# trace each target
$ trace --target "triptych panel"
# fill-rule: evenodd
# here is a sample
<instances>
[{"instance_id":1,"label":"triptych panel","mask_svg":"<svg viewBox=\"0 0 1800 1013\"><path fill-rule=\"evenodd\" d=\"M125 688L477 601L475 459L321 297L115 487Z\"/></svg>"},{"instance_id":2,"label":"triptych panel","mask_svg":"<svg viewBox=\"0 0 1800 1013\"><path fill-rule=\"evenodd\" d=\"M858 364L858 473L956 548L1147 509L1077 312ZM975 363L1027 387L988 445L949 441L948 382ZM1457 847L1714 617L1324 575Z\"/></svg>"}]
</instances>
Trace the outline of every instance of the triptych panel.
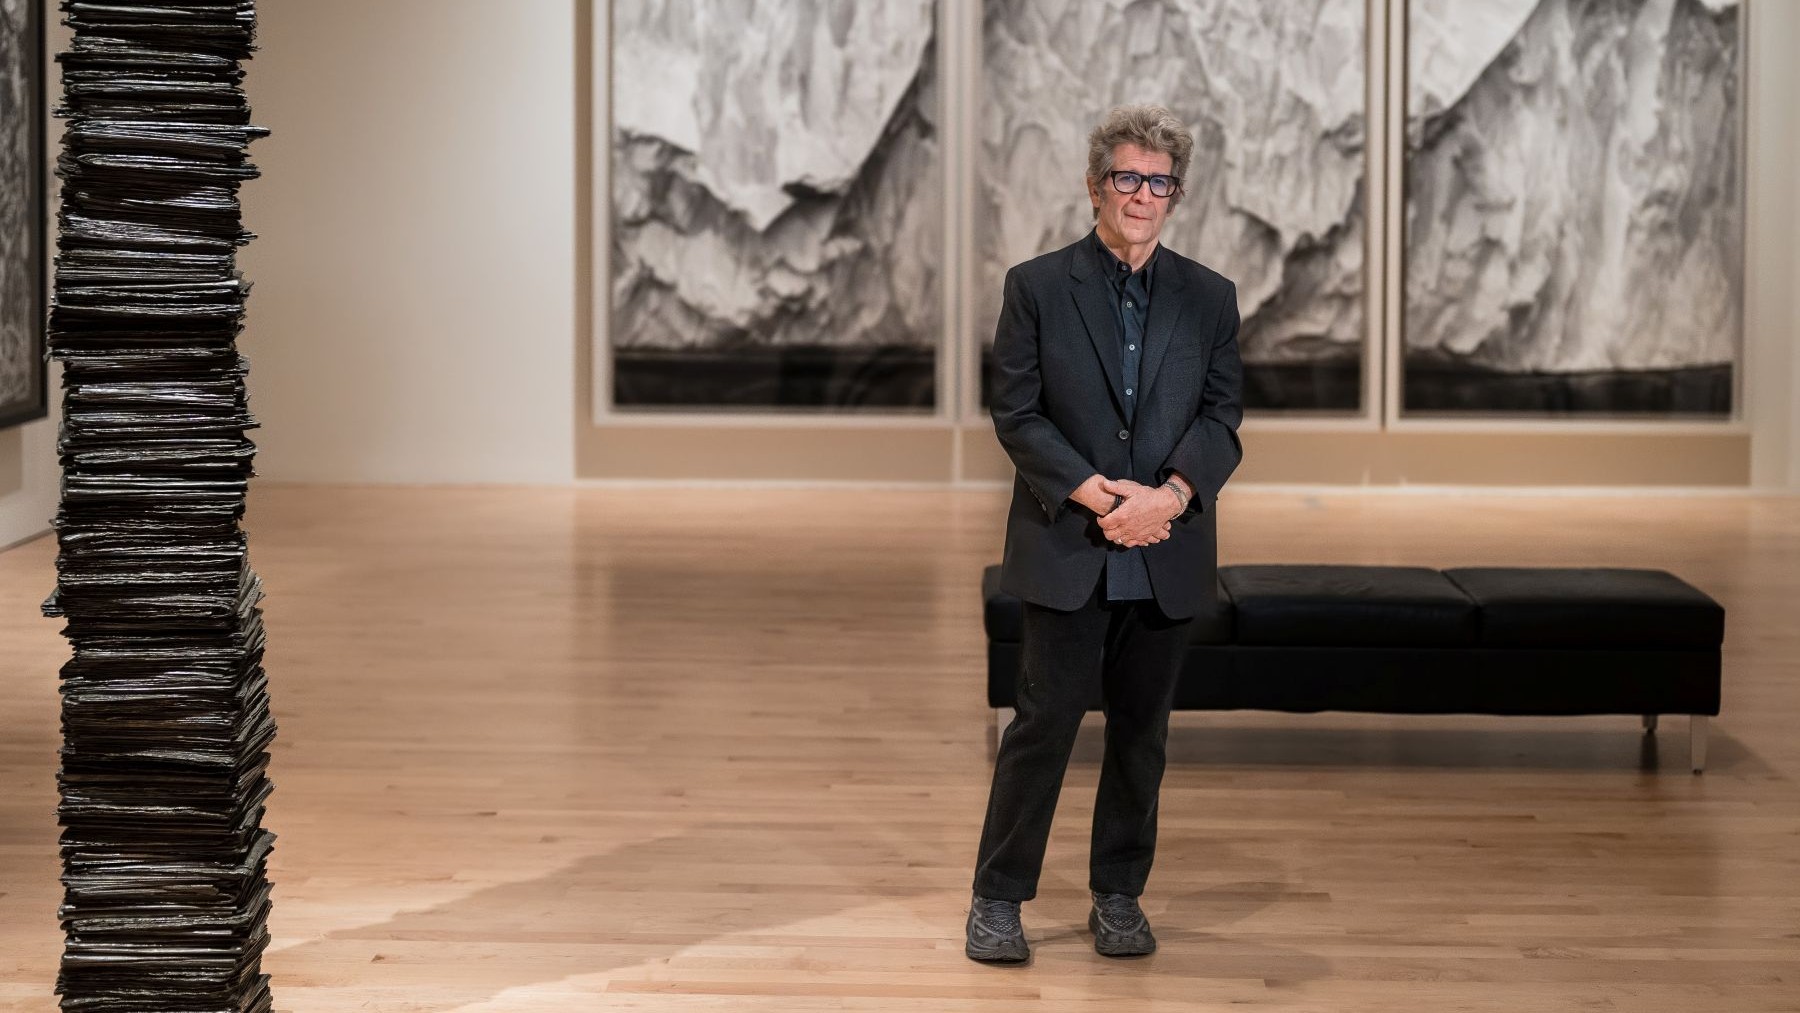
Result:
<instances>
[{"instance_id":1,"label":"triptych panel","mask_svg":"<svg viewBox=\"0 0 1800 1013\"><path fill-rule=\"evenodd\" d=\"M1365 0L1141 0L1131 3L1049 3L1042 0L985 0L975 221L978 268L972 293L978 323L997 319L1002 277L1009 266L1077 239L1092 227L1093 215L1084 184L1088 133L1114 105L1164 104L1188 125L1196 140L1184 198L1163 229L1164 244L1231 277L1238 285L1247 408L1360 411L1367 286L1365 250L1366 126Z\"/></svg>"},{"instance_id":2,"label":"triptych panel","mask_svg":"<svg viewBox=\"0 0 1800 1013\"><path fill-rule=\"evenodd\" d=\"M1738 0L1410 0L1405 185L1403 414L1729 417L1743 328L1743 221L1740 15Z\"/></svg>"},{"instance_id":3,"label":"triptych panel","mask_svg":"<svg viewBox=\"0 0 1800 1013\"><path fill-rule=\"evenodd\" d=\"M941 395L936 382L942 320L942 198L934 0L618 0L612 14L611 277L610 348L613 404L621 408L931 411Z\"/></svg>"}]
</instances>

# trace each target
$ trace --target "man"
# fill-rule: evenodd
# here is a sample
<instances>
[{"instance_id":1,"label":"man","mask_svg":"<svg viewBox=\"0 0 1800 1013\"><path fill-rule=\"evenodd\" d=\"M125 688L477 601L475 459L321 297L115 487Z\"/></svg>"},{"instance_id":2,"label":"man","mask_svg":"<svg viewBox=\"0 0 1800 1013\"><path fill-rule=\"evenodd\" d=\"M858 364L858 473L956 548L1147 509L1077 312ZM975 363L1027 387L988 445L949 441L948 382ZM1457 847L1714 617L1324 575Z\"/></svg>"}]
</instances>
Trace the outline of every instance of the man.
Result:
<instances>
[{"instance_id":1,"label":"man","mask_svg":"<svg viewBox=\"0 0 1800 1013\"><path fill-rule=\"evenodd\" d=\"M1002 735L978 857L965 952L979 961L1018 962L1029 958L1019 904L1034 897L1059 790L1080 722L1099 681L1106 719L1105 752L1093 817L1089 886L1095 903L1088 919L1097 952L1116 957L1151 953L1156 942L1139 903L1152 863L1169 713L1193 615L1216 604L1216 496L1240 461L1242 367L1237 346L1239 316L1233 282L1158 244L1161 226L1180 199L1193 145L1189 131L1164 107L1127 107L1113 110L1090 136L1086 180L1096 225L1086 238L1009 270L995 344L995 383L990 402L997 433L1017 471L1007 528L1001 586L1026 603L1016 717Z\"/></svg>"}]
</instances>

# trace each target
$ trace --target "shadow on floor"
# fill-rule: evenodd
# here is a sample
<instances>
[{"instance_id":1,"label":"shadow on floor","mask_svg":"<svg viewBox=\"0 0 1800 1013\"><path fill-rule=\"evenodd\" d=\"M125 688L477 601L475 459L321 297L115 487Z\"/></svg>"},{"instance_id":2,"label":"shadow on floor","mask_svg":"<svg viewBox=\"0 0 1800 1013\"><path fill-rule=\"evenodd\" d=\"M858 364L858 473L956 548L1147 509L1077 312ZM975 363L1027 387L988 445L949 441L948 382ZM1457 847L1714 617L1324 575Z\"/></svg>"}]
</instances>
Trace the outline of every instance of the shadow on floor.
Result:
<instances>
[{"instance_id":1,"label":"shadow on floor","mask_svg":"<svg viewBox=\"0 0 1800 1013\"><path fill-rule=\"evenodd\" d=\"M961 952L968 897L966 856L915 830L929 824L882 823L850 814L831 825L749 821L696 823L688 833L639 841L568 864L537 878L491 886L452 901L272 951L265 962L284 1008L283 992L314 989L353 990L373 1004L404 994L409 1009L513 1009L595 1009L601 993L696 992L716 998L734 993L733 970L765 1001L786 987L768 980L772 968L815 999L820 993L803 979L822 971L840 981L866 971L868 982L846 986L850 995L887 987L896 971L935 976L899 989L910 1001L994 999L993 988L1037 993L1028 968L1049 963L1068 974L1093 961L1096 974L1118 969L1090 950L1085 882L1065 874L1081 865L1066 848L1086 844L1086 825L1062 829L1038 899L1026 905L1026 924L1037 958L1025 969L971 964ZM1163 844L1205 867L1227 867L1263 878L1144 898L1166 945L1222 937L1229 926L1292 894L1274 860L1238 853L1202 832L1167 830ZM1328 962L1305 953L1252 943L1244 974L1255 978L1259 961L1290 980L1329 974ZM560 982L568 984L515 998L508 991ZM603 984L601 977L634 968L621 980Z\"/></svg>"},{"instance_id":2,"label":"shadow on floor","mask_svg":"<svg viewBox=\"0 0 1800 1013\"><path fill-rule=\"evenodd\" d=\"M1596 771L1613 770L1689 774L1689 735L1686 716L1664 716L1655 735L1644 735L1637 717L1619 716L1619 728L1555 727L1557 721L1595 719L1519 718L1508 728L1437 727L1305 727L1305 715L1271 715L1266 726L1205 726L1205 715L1178 715L1170 731L1167 756L1172 769L1179 765L1311 766L1354 768L1401 767L1463 769L1481 768ZM1715 717L1709 735L1706 771L1737 776L1772 774L1773 770L1735 738L1723 734ZM1104 746L1101 717L1091 713L1083 724L1071 762L1099 764ZM1419 722L1447 720L1438 716L1419 716Z\"/></svg>"}]
</instances>

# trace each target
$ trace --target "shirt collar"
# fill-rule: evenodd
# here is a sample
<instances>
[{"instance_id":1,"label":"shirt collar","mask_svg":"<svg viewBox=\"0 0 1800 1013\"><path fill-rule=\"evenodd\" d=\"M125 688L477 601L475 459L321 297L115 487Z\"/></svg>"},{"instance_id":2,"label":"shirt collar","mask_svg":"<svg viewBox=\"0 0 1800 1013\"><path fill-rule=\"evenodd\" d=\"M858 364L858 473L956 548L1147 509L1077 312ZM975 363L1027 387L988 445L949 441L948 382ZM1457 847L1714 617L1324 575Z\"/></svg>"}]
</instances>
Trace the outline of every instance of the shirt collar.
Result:
<instances>
[{"instance_id":1,"label":"shirt collar","mask_svg":"<svg viewBox=\"0 0 1800 1013\"><path fill-rule=\"evenodd\" d=\"M1090 241L1101 256L1100 261L1108 278L1115 286L1122 285L1129 275L1129 265L1119 259L1098 236L1098 230L1090 230ZM1153 271L1163 249L1159 241L1139 273L1147 291L1153 279Z\"/></svg>"}]
</instances>

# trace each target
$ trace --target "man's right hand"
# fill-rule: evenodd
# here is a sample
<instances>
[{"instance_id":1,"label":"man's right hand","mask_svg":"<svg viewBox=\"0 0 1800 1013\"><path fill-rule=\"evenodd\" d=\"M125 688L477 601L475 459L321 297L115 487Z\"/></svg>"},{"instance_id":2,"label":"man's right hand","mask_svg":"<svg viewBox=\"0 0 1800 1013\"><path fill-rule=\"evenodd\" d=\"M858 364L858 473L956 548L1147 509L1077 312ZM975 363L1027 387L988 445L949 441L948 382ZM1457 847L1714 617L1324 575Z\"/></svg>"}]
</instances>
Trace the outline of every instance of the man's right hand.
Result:
<instances>
[{"instance_id":1,"label":"man's right hand","mask_svg":"<svg viewBox=\"0 0 1800 1013\"><path fill-rule=\"evenodd\" d=\"M1182 510L1176 493L1160 487L1148 487L1133 481L1120 479L1103 482L1101 492L1123 497L1121 505L1100 520L1101 530L1110 541L1129 547L1157 544L1170 538L1173 520Z\"/></svg>"}]
</instances>

